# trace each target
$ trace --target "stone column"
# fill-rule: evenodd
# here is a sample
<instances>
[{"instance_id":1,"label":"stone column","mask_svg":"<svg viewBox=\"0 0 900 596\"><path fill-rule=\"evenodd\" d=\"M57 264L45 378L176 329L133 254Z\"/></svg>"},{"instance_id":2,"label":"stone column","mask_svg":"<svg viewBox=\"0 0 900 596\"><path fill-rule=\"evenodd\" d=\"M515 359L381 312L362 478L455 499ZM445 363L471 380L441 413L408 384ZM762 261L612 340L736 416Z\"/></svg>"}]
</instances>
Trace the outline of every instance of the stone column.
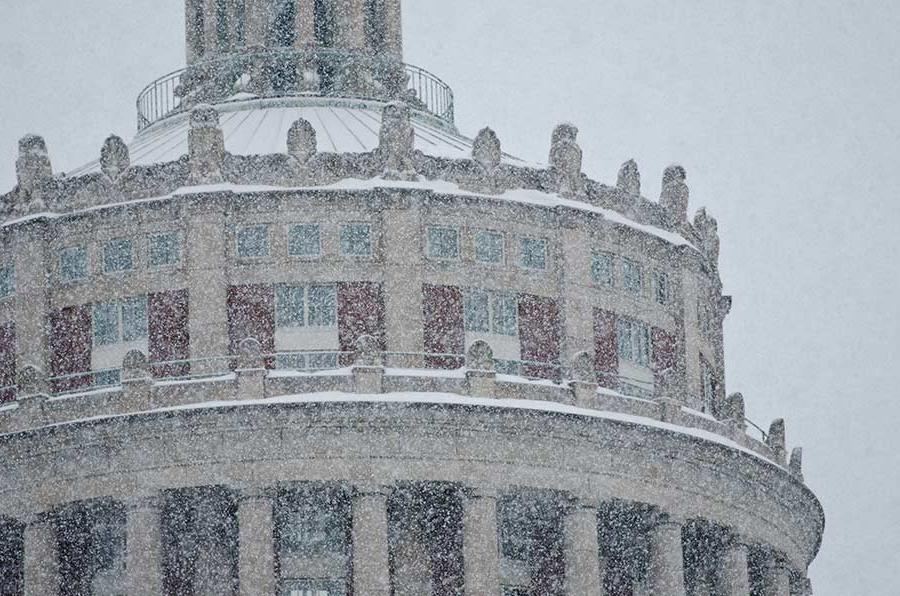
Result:
<instances>
[{"instance_id":1,"label":"stone column","mask_svg":"<svg viewBox=\"0 0 900 596\"><path fill-rule=\"evenodd\" d=\"M268 27L268 12L265 0L246 0L245 11L245 42L247 47L262 46L266 46Z\"/></svg>"},{"instance_id":2,"label":"stone column","mask_svg":"<svg viewBox=\"0 0 900 596\"><path fill-rule=\"evenodd\" d=\"M413 356L424 352L422 288L424 279L422 269L422 251L409 248L420 246L420 213L407 196L399 195L390 199L403 203L388 211L383 219L385 228L383 243L385 266L384 286L385 306L385 330L387 351L410 353L406 358L389 358L385 365L400 367L424 367L423 356Z\"/></svg>"},{"instance_id":3,"label":"stone column","mask_svg":"<svg viewBox=\"0 0 900 596\"><path fill-rule=\"evenodd\" d=\"M648 583L650 594L654 596L686 596L683 564L682 525L679 521L664 515L658 521L656 526L651 530L648 575Z\"/></svg>"},{"instance_id":4,"label":"stone column","mask_svg":"<svg viewBox=\"0 0 900 596\"><path fill-rule=\"evenodd\" d=\"M765 596L791 596L791 576L790 571L784 563L773 555L766 565L764 582L765 590L764 592Z\"/></svg>"},{"instance_id":5,"label":"stone column","mask_svg":"<svg viewBox=\"0 0 900 596\"><path fill-rule=\"evenodd\" d=\"M352 506L352 561L354 594L370 596L389 596L391 589L388 550L387 489L365 488L354 496Z\"/></svg>"},{"instance_id":6,"label":"stone column","mask_svg":"<svg viewBox=\"0 0 900 596\"><path fill-rule=\"evenodd\" d=\"M466 497L464 505L463 520L464 533L463 538L463 553L466 596L500 596L500 557L497 512L497 495L489 493L475 491Z\"/></svg>"},{"instance_id":7,"label":"stone column","mask_svg":"<svg viewBox=\"0 0 900 596\"><path fill-rule=\"evenodd\" d=\"M212 58L219 53L218 34L218 15L217 0L205 0L204 7L204 21L203 25L204 51L204 57L208 59Z\"/></svg>"},{"instance_id":8,"label":"stone column","mask_svg":"<svg viewBox=\"0 0 900 596\"><path fill-rule=\"evenodd\" d=\"M387 56L398 61L402 61L403 57L402 21L401 0L383 0L383 7L384 37L384 49Z\"/></svg>"},{"instance_id":9,"label":"stone column","mask_svg":"<svg viewBox=\"0 0 900 596\"><path fill-rule=\"evenodd\" d=\"M587 504L578 503L567 514L564 525L566 580L566 595L571 596L580 596L587 595L598 596L604 594L599 547L597 509Z\"/></svg>"},{"instance_id":10,"label":"stone column","mask_svg":"<svg viewBox=\"0 0 900 596\"><path fill-rule=\"evenodd\" d=\"M593 300L590 289L584 288L590 279L592 253L588 248L591 244L591 237L579 223L570 220L564 222L559 261L561 296L562 326L564 330L562 341L561 360L565 363L571 362L575 355L583 350L593 353L595 341L593 326Z\"/></svg>"},{"instance_id":11,"label":"stone column","mask_svg":"<svg viewBox=\"0 0 900 596\"><path fill-rule=\"evenodd\" d=\"M345 51L358 51L366 48L365 5L365 0L336 0L335 12L337 23L336 47Z\"/></svg>"},{"instance_id":12,"label":"stone column","mask_svg":"<svg viewBox=\"0 0 900 596\"><path fill-rule=\"evenodd\" d=\"M44 515L39 515L30 521L24 531L24 596L54 596L59 594L60 585L58 544L55 527L52 518Z\"/></svg>"},{"instance_id":13,"label":"stone column","mask_svg":"<svg viewBox=\"0 0 900 596\"><path fill-rule=\"evenodd\" d=\"M239 529L239 562L240 596L270 596L276 592L273 507L273 498L265 491L258 490L254 491L245 491L241 496L237 513Z\"/></svg>"},{"instance_id":14,"label":"stone column","mask_svg":"<svg viewBox=\"0 0 900 596\"><path fill-rule=\"evenodd\" d=\"M135 500L129 504L126 522L126 583L128 596L159 596L163 590L163 550L161 520L161 499L156 497Z\"/></svg>"},{"instance_id":15,"label":"stone column","mask_svg":"<svg viewBox=\"0 0 900 596\"><path fill-rule=\"evenodd\" d=\"M185 235L186 261L191 269L188 276L189 310L188 320L190 343L190 356L192 360L219 358L227 355L229 350L227 299L227 282L223 273L227 267L227 235L225 227L225 208L221 202L211 200L207 197L194 202L187 210L189 221ZM223 360L206 360L192 363L191 372L208 374L228 371L228 363Z\"/></svg>"},{"instance_id":16,"label":"stone column","mask_svg":"<svg viewBox=\"0 0 900 596\"><path fill-rule=\"evenodd\" d=\"M296 0L295 21L295 48L302 49L316 44L315 25L315 0Z\"/></svg>"},{"instance_id":17,"label":"stone column","mask_svg":"<svg viewBox=\"0 0 900 596\"><path fill-rule=\"evenodd\" d=\"M750 592L748 557L748 546L735 541L725 547L722 563L723 567L722 571L723 583L722 590L723 596L749 596Z\"/></svg>"},{"instance_id":18,"label":"stone column","mask_svg":"<svg viewBox=\"0 0 900 596\"><path fill-rule=\"evenodd\" d=\"M23 230L15 232L15 237L17 241L14 245L15 291L13 299L14 310L12 319L15 323L15 330L18 371L27 365L32 365L43 371L49 371L48 345L46 327L47 319L50 308L48 280L52 255L48 255L45 223L40 222Z\"/></svg>"}]
</instances>

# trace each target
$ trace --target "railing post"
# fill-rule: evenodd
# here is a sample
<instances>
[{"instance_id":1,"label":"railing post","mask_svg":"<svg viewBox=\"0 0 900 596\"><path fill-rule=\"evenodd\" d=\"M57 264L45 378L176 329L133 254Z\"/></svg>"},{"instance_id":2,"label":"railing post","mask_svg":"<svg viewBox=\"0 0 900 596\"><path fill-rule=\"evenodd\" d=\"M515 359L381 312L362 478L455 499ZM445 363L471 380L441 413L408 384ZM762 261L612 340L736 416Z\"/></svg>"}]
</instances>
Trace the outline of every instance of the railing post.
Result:
<instances>
[{"instance_id":1,"label":"railing post","mask_svg":"<svg viewBox=\"0 0 900 596\"><path fill-rule=\"evenodd\" d=\"M121 370L121 381L125 408L132 411L137 410L149 410L154 408L151 393L153 381L147 357L144 353L138 350L131 350L124 357Z\"/></svg>"},{"instance_id":2,"label":"railing post","mask_svg":"<svg viewBox=\"0 0 900 596\"><path fill-rule=\"evenodd\" d=\"M18 375L18 390L17 399L19 406L17 414L20 420L16 425L20 428L41 426L45 423L44 412L44 405L49 398L49 385L47 377L41 369L32 365L27 365L21 369Z\"/></svg>"},{"instance_id":3,"label":"railing post","mask_svg":"<svg viewBox=\"0 0 900 596\"><path fill-rule=\"evenodd\" d=\"M495 363L492 349L486 341L478 340L471 345L466 355L466 380L469 395L475 397L484 397L491 398L495 397L496 380Z\"/></svg>"},{"instance_id":4,"label":"railing post","mask_svg":"<svg viewBox=\"0 0 900 596\"><path fill-rule=\"evenodd\" d=\"M378 394L383 392L383 382L385 370L383 364L383 356L377 339L369 335L363 335L356 342L355 360L352 370L355 392L363 394Z\"/></svg>"},{"instance_id":5,"label":"railing post","mask_svg":"<svg viewBox=\"0 0 900 596\"><path fill-rule=\"evenodd\" d=\"M247 399L261 399L265 397L265 378L267 374L262 353L260 342L254 338L246 338L240 344L238 365L235 371L236 377L236 399L240 400Z\"/></svg>"}]
</instances>

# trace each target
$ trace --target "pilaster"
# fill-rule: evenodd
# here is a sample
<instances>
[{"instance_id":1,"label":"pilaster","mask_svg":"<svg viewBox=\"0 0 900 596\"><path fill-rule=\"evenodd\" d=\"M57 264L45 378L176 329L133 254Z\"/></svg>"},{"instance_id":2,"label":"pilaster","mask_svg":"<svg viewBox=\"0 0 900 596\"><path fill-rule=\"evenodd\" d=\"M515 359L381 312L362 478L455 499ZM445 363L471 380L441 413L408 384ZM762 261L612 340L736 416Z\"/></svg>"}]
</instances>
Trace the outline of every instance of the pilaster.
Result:
<instances>
[{"instance_id":1,"label":"pilaster","mask_svg":"<svg viewBox=\"0 0 900 596\"><path fill-rule=\"evenodd\" d=\"M55 596L60 594L59 557L57 536L54 521L50 516L39 515L30 520L24 531L24 596Z\"/></svg>"},{"instance_id":2,"label":"pilaster","mask_svg":"<svg viewBox=\"0 0 900 596\"><path fill-rule=\"evenodd\" d=\"M388 549L387 489L372 489L367 487L354 495L352 506L352 526L353 582L354 594L370 596L390 596L391 591Z\"/></svg>"},{"instance_id":3,"label":"pilaster","mask_svg":"<svg viewBox=\"0 0 900 596\"><path fill-rule=\"evenodd\" d=\"M500 596L500 558L497 513L497 495L487 492L474 491L465 498L463 517L464 526L463 549L465 584L466 595L491 596Z\"/></svg>"},{"instance_id":4,"label":"pilaster","mask_svg":"<svg viewBox=\"0 0 900 596\"><path fill-rule=\"evenodd\" d=\"M237 512L239 531L239 562L240 596L269 596L276 593L275 557L274 544L273 498L267 491L244 491L241 495Z\"/></svg>"},{"instance_id":5,"label":"pilaster","mask_svg":"<svg viewBox=\"0 0 900 596\"><path fill-rule=\"evenodd\" d=\"M605 596L602 575L598 537L598 513L596 507L577 502L567 513L564 523L566 582L566 595L571 596L594 595Z\"/></svg>"},{"instance_id":6,"label":"pilaster","mask_svg":"<svg viewBox=\"0 0 900 596\"><path fill-rule=\"evenodd\" d=\"M137 499L128 504L126 516L126 583L128 596L160 596L163 592L163 574L162 570L163 552L161 521L162 498L157 497Z\"/></svg>"},{"instance_id":7,"label":"pilaster","mask_svg":"<svg viewBox=\"0 0 900 596\"><path fill-rule=\"evenodd\" d=\"M682 522L663 514L650 531L650 557L648 569L648 585L651 596L686 596L683 565Z\"/></svg>"}]
</instances>

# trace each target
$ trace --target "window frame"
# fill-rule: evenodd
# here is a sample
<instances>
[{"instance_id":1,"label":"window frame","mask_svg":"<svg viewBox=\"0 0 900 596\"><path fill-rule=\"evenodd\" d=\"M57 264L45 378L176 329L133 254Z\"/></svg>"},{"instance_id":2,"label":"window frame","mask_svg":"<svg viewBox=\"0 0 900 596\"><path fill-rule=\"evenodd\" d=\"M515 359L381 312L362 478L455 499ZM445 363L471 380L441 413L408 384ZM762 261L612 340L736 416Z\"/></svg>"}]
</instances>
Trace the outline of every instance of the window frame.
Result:
<instances>
[{"instance_id":1,"label":"window frame","mask_svg":"<svg viewBox=\"0 0 900 596\"><path fill-rule=\"evenodd\" d=\"M640 367L650 368L652 360L650 330L647 324L630 318L618 317L616 327L616 343L618 358Z\"/></svg>"},{"instance_id":2,"label":"window frame","mask_svg":"<svg viewBox=\"0 0 900 596\"><path fill-rule=\"evenodd\" d=\"M342 257L362 259L372 258L374 254L373 224L369 222L348 222L340 225L339 237L340 251ZM345 232L350 228L355 226L366 227L368 238L368 251L364 254L351 253L345 250Z\"/></svg>"},{"instance_id":3,"label":"window frame","mask_svg":"<svg viewBox=\"0 0 900 596\"><path fill-rule=\"evenodd\" d=\"M546 271L548 268L549 254L549 243L547 239L533 236L520 236L519 255L519 264L521 268L531 271ZM529 243L537 243L543 246L542 266L535 266L526 264L526 254L529 254L525 247Z\"/></svg>"},{"instance_id":4,"label":"window frame","mask_svg":"<svg viewBox=\"0 0 900 596\"><path fill-rule=\"evenodd\" d=\"M138 342L149 339L149 304L147 294L132 296L91 303L91 333L92 349L110 346L118 344ZM112 307L112 317L107 317L107 323L111 323L114 329L114 336L108 340L102 339L98 342L98 314L101 308L107 308ZM139 326L137 335L132 332L126 333L126 327L129 322L133 323L136 319L126 314L126 309L139 304L142 315L138 321Z\"/></svg>"},{"instance_id":5,"label":"window frame","mask_svg":"<svg viewBox=\"0 0 900 596\"><path fill-rule=\"evenodd\" d=\"M253 223L249 224L243 224L238 227L235 232L235 254L239 259L248 260L257 260L269 258L271 255L271 226L267 223ZM261 229L265 231L264 246L265 249L263 254L242 254L242 245L246 240L241 236L251 230L258 230Z\"/></svg>"},{"instance_id":6,"label":"window frame","mask_svg":"<svg viewBox=\"0 0 900 596\"><path fill-rule=\"evenodd\" d=\"M169 230L151 233L148 237L147 244L147 265L149 269L159 270L177 268L182 263L182 234L177 230ZM174 242L175 259L173 262L159 263L154 263L154 242L159 239L167 236L173 238Z\"/></svg>"},{"instance_id":7,"label":"window frame","mask_svg":"<svg viewBox=\"0 0 900 596\"><path fill-rule=\"evenodd\" d=\"M445 225L428 225L426 228L426 256L430 259L446 261L458 261L461 257L461 235L458 227ZM452 234L453 254L449 255L437 254L435 250L438 246L444 248L444 242L447 238L441 238L439 243L435 244L433 233L443 234L449 232Z\"/></svg>"},{"instance_id":8,"label":"window frame","mask_svg":"<svg viewBox=\"0 0 900 596\"><path fill-rule=\"evenodd\" d=\"M591 257L591 279L593 284L601 287L610 288L615 288L616 268L616 255L612 252L600 250L593 250ZM606 270L607 280L603 281L598 278L597 272L598 268L597 266L601 259L608 260L608 266Z\"/></svg>"},{"instance_id":9,"label":"window frame","mask_svg":"<svg viewBox=\"0 0 900 596\"><path fill-rule=\"evenodd\" d=\"M16 268L14 262L10 261L0 265L0 300L6 299L15 295L17 290Z\"/></svg>"},{"instance_id":10,"label":"window frame","mask_svg":"<svg viewBox=\"0 0 900 596\"><path fill-rule=\"evenodd\" d=\"M322 283L298 284L285 283L276 285L275 296L275 322L276 328L287 328L316 330L337 328L338 323L338 307L337 288L336 284ZM291 317L283 317L283 306L282 298L286 291L299 291L301 296L302 321L297 322L296 317L290 322ZM327 293L325 304L315 304L313 293L317 291L323 291L322 297ZM324 311L323 315L318 313L319 309ZM325 321L324 325L321 321Z\"/></svg>"},{"instance_id":11,"label":"window frame","mask_svg":"<svg viewBox=\"0 0 900 596\"><path fill-rule=\"evenodd\" d=\"M287 248L288 256L295 259L312 260L321 258L323 253L322 246L322 225L318 222L296 222L289 224L287 232ZM314 254L305 254L293 251L294 241L293 237L294 231L301 228L311 228L315 229L316 239L316 250Z\"/></svg>"},{"instance_id":12,"label":"window frame","mask_svg":"<svg viewBox=\"0 0 900 596\"><path fill-rule=\"evenodd\" d=\"M102 253L102 268L104 275L123 275L136 271L135 244L131 238L121 237L109 239L103 242ZM109 254L110 247L115 243L120 243L129 247L128 263L128 267L115 269L109 268L111 258Z\"/></svg>"},{"instance_id":13,"label":"window frame","mask_svg":"<svg viewBox=\"0 0 900 596\"><path fill-rule=\"evenodd\" d=\"M488 290L480 288L467 288L464 294L464 332L471 333L493 335L504 337L518 337L519 333L518 304L518 295L514 293ZM500 321L503 317L503 306L513 306L509 311L513 316L512 326L501 325ZM479 320L479 326L473 325L473 307L475 299L478 300Z\"/></svg>"},{"instance_id":14,"label":"window frame","mask_svg":"<svg viewBox=\"0 0 900 596\"><path fill-rule=\"evenodd\" d=\"M654 299L656 303L663 306L669 306L672 302L672 295L670 279L667 272L658 269L654 271Z\"/></svg>"},{"instance_id":15,"label":"window frame","mask_svg":"<svg viewBox=\"0 0 900 596\"><path fill-rule=\"evenodd\" d=\"M473 252L474 260L479 263L484 265L499 266L504 266L506 259L506 235L504 232L490 229L480 229L475 232L473 240ZM499 246L500 252L498 260L490 260L479 258L479 239L486 236L492 236L499 239Z\"/></svg>"},{"instance_id":16,"label":"window frame","mask_svg":"<svg viewBox=\"0 0 900 596\"><path fill-rule=\"evenodd\" d=\"M622 288L630 295L638 297L643 295L645 284L643 266L639 261L625 257L622 258ZM633 271L637 273L637 286L632 288L631 281L633 277L629 275L629 268L633 268Z\"/></svg>"},{"instance_id":17,"label":"window frame","mask_svg":"<svg viewBox=\"0 0 900 596\"><path fill-rule=\"evenodd\" d=\"M57 254L58 258L58 278L61 284L69 284L76 283L83 281L89 277L90 272L88 255L88 251L86 245L73 245L59 249ZM67 270L65 261L67 255L76 252L83 256L82 269L82 274L74 277L66 276L65 271Z\"/></svg>"}]
</instances>

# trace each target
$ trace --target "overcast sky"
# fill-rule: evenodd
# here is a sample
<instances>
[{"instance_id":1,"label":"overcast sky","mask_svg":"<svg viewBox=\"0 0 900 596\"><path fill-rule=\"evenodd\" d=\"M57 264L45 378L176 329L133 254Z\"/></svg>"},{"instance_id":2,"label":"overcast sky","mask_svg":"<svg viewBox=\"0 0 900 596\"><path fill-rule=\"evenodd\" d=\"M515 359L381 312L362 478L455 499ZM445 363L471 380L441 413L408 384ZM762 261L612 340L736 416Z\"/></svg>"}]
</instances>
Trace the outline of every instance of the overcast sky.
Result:
<instances>
[{"instance_id":1,"label":"overcast sky","mask_svg":"<svg viewBox=\"0 0 900 596\"><path fill-rule=\"evenodd\" d=\"M545 161L552 127L562 120L578 124L588 174L612 184L619 165L629 157L639 161L647 196L658 197L662 168L676 161L688 168L692 211L705 204L718 219L722 243L721 271L726 291L736 298L726 325L727 390L744 392L750 418L765 426L773 417L786 417L789 444L805 446L806 479L824 503L827 518L825 542L811 573L817 596L895 596L900 593L896 554L900 551L900 463L896 434L900 417L896 377L900 368L900 270L897 243L900 179L900 3L890 1L736 0L684 0L678 3L637 0L407 0L404 9L407 60L435 72L455 88L459 129L470 135L486 124L497 130L507 152ZM103 139L112 131L129 139L134 133L134 99L145 83L183 65L183 0L123 1L0 0L0 189L13 187L17 138L30 131L45 135L56 172L97 158Z\"/></svg>"}]
</instances>

